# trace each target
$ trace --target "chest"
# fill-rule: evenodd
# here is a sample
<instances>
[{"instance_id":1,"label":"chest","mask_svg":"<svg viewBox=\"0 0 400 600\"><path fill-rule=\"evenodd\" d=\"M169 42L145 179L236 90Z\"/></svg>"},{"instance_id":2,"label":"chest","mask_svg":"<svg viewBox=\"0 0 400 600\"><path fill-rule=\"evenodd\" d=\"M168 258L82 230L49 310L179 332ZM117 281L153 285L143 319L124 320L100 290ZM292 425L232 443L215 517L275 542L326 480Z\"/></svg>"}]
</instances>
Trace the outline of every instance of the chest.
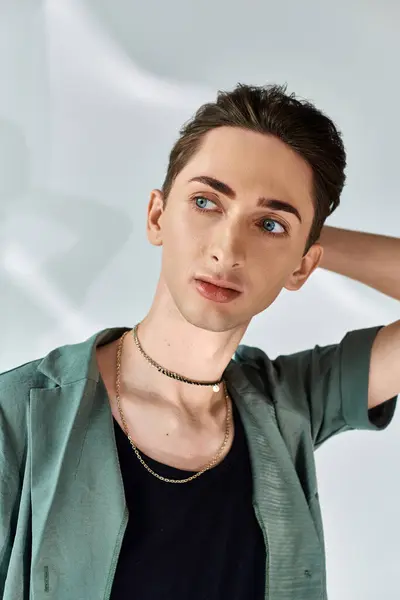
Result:
<instances>
[{"instance_id":1,"label":"chest","mask_svg":"<svg viewBox=\"0 0 400 600\"><path fill-rule=\"evenodd\" d=\"M132 455L131 448L122 434L116 428L116 438L127 503L130 516L119 557L112 590L111 600L122 599L134 580L136 593L144 600L148 600L160 597L160 585L164 594L179 600L207 598L211 600L219 600L223 589L225 596L235 600L264 600L265 574L265 544L252 506L252 479L250 463L242 430L237 428L235 440L229 453L221 464L187 484L175 485L162 482L148 473ZM156 462L147 458L152 469L166 477L178 479L190 474ZM156 571L160 577L150 576Z\"/></svg>"}]
</instances>

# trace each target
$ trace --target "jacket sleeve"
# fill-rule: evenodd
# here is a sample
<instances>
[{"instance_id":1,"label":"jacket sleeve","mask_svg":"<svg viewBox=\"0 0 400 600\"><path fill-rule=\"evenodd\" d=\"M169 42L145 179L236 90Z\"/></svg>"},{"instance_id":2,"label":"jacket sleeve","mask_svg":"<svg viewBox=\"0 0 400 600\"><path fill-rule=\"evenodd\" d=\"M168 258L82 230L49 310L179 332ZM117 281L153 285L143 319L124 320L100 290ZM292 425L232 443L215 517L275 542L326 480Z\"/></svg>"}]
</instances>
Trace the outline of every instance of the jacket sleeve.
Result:
<instances>
[{"instance_id":1,"label":"jacket sleeve","mask_svg":"<svg viewBox=\"0 0 400 600\"><path fill-rule=\"evenodd\" d=\"M397 401L397 396L368 411L368 398L369 370L372 346L375 338L382 326L348 332L339 344L322 347L318 346L295 354L278 357L272 362L276 377L281 381L287 400L294 410L305 411L310 421L314 445L316 449L331 437L341 432L352 430L384 431L393 419Z\"/></svg>"}]
</instances>

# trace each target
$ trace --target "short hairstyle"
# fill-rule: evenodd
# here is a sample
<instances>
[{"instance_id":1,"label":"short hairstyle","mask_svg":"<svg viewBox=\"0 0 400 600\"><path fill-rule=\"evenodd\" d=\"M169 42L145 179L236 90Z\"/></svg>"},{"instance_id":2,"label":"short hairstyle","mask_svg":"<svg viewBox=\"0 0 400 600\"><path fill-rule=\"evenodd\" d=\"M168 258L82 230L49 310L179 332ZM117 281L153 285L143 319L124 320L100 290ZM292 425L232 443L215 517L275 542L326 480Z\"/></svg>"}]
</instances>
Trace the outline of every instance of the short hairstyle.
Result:
<instances>
[{"instance_id":1,"label":"short hairstyle","mask_svg":"<svg viewBox=\"0 0 400 600\"><path fill-rule=\"evenodd\" d=\"M179 137L170 153L167 171L162 190L166 202L176 177L198 150L205 134L211 130L224 126L236 127L275 136L297 152L311 167L313 174L313 191L314 217L304 253L318 240L326 218L338 207L345 182L346 154L341 135L332 120L315 107L311 102L286 93L287 85L252 86L239 83L233 91L219 91L215 102L206 103L199 108L191 119L182 126Z\"/></svg>"}]
</instances>

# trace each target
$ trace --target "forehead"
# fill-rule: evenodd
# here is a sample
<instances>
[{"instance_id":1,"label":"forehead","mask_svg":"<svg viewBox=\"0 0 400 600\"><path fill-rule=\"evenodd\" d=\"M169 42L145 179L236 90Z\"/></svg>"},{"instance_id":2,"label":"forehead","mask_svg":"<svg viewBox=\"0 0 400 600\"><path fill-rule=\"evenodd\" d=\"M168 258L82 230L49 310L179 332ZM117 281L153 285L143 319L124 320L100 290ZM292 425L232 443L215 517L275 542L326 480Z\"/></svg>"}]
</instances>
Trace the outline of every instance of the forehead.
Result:
<instances>
[{"instance_id":1,"label":"forehead","mask_svg":"<svg viewBox=\"0 0 400 600\"><path fill-rule=\"evenodd\" d=\"M233 127L220 127L206 133L197 151L177 177L176 182L180 185L187 183L191 177L202 175L210 175L228 184L241 196L271 196L294 203L303 212L313 211L312 194L312 169L305 160L283 142L274 136Z\"/></svg>"}]
</instances>

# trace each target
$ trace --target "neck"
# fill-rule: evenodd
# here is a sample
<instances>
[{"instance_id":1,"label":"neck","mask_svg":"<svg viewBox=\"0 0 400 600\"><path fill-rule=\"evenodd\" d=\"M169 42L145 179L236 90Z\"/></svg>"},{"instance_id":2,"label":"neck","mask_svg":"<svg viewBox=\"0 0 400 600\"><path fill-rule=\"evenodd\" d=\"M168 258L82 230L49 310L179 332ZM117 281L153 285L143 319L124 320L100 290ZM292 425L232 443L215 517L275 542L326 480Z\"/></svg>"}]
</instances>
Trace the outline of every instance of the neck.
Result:
<instances>
[{"instance_id":1,"label":"neck","mask_svg":"<svg viewBox=\"0 0 400 600\"><path fill-rule=\"evenodd\" d=\"M220 380L223 376L224 371L232 358L247 326L236 327L227 331L210 331L191 324L176 310L172 310L160 299L156 299L148 314L141 322L137 331L139 342L145 353L161 366L188 379L201 382L211 382ZM125 362L125 384L137 394L161 399L181 408L196 412L211 411L225 393L222 384L219 392L214 392L211 386L199 386L176 380L160 372L146 360L137 347L132 334L126 336L122 360L122 367Z\"/></svg>"}]
</instances>

